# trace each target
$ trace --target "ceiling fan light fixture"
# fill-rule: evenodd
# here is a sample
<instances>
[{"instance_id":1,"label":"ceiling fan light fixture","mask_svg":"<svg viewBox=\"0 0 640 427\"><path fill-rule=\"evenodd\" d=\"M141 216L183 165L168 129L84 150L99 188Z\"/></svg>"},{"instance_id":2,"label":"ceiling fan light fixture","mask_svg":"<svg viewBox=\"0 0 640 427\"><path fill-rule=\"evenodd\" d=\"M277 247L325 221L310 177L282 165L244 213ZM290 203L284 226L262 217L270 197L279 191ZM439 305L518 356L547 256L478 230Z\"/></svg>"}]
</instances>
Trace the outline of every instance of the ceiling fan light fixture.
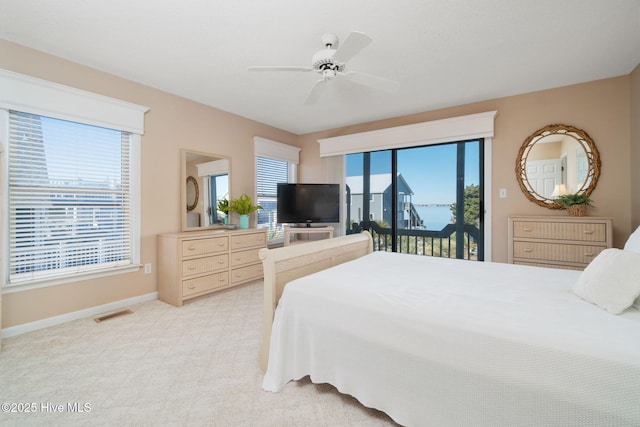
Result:
<instances>
[{"instance_id":1,"label":"ceiling fan light fixture","mask_svg":"<svg viewBox=\"0 0 640 427\"><path fill-rule=\"evenodd\" d=\"M289 66L257 66L249 67L249 71L313 71L321 74L322 78L317 80L305 102L305 106L314 104L325 89L326 83L338 77L346 78L354 83L390 92L395 91L398 86L397 82L378 76L354 71L344 72L347 62L372 42L371 38L364 33L352 31L338 48L338 39L336 35L329 33L323 34L321 38L324 48L312 55L311 67Z\"/></svg>"},{"instance_id":2,"label":"ceiling fan light fixture","mask_svg":"<svg viewBox=\"0 0 640 427\"><path fill-rule=\"evenodd\" d=\"M329 68L334 69L337 67L339 70L341 64L336 64L333 62L333 58L335 51L334 49L325 49L317 52L312 56L312 67L317 70L323 70Z\"/></svg>"},{"instance_id":3,"label":"ceiling fan light fixture","mask_svg":"<svg viewBox=\"0 0 640 427\"><path fill-rule=\"evenodd\" d=\"M331 80L336 77L336 71L332 69L325 69L322 74L323 78L323 79L325 82L329 80Z\"/></svg>"},{"instance_id":4,"label":"ceiling fan light fixture","mask_svg":"<svg viewBox=\"0 0 640 427\"><path fill-rule=\"evenodd\" d=\"M335 34L330 33L326 33L322 35L321 40L324 46L328 48L333 48L334 50L337 48L338 38Z\"/></svg>"}]
</instances>

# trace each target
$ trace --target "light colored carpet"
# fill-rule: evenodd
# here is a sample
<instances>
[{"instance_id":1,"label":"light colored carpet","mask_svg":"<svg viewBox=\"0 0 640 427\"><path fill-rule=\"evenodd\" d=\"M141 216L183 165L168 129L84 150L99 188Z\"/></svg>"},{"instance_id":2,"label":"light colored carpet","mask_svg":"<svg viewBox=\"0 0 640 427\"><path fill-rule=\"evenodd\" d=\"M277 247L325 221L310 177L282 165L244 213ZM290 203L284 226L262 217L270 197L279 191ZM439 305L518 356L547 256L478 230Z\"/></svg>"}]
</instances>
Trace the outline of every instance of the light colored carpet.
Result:
<instances>
[{"instance_id":1,"label":"light colored carpet","mask_svg":"<svg viewBox=\"0 0 640 427\"><path fill-rule=\"evenodd\" d=\"M262 282L231 289L193 301L179 309L157 300L130 307L132 314L97 323L91 317L3 340L3 349L0 353L0 425L50 425L211 426L391 426L396 425L385 413L363 407L354 397L338 393L331 385L316 385L306 379L288 384L281 393L269 393L261 389L262 373L257 365L262 317ZM33 409L31 413L6 412L7 403L15 403L10 409Z\"/></svg>"}]
</instances>

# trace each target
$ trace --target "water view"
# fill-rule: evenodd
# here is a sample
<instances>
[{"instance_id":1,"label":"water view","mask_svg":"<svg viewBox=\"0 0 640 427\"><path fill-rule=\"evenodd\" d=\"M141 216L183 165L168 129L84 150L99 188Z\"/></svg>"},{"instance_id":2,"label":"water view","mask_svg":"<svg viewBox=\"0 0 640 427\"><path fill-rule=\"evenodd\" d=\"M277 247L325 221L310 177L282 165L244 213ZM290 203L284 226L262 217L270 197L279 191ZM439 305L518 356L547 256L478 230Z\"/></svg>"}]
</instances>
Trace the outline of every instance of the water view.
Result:
<instances>
[{"instance_id":1,"label":"water view","mask_svg":"<svg viewBox=\"0 0 640 427\"><path fill-rule=\"evenodd\" d=\"M434 204L428 204L424 205L416 205L415 208L423 222L425 230L440 230L448 224L452 223L452 214L450 209L450 205Z\"/></svg>"}]
</instances>

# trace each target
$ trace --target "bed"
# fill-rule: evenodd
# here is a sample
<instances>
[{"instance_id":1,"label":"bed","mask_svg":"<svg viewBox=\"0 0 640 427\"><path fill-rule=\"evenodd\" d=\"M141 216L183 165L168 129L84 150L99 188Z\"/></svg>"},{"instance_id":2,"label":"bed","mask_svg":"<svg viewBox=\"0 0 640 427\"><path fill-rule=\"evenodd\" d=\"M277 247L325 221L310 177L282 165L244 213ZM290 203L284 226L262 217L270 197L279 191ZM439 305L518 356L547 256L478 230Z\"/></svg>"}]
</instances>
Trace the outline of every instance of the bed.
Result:
<instances>
[{"instance_id":1,"label":"bed","mask_svg":"<svg viewBox=\"0 0 640 427\"><path fill-rule=\"evenodd\" d=\"M475 262L372 251L370 235L364 233L261 252L265 274L265 314L260 366L266 370L262 388L278 393L288 382L309 376L314 383L330 383L341 392L352 395L364 405L384 411L399 424L410 426L640 426L640 311L631 305L640 292L640 253L616 249L607 250L610 259L599 255L584 272L486 262ZM615 284L615 295L601 295L600 283ZM628 293L621 304L619 288Z\"/></svg>"}]
</instances>

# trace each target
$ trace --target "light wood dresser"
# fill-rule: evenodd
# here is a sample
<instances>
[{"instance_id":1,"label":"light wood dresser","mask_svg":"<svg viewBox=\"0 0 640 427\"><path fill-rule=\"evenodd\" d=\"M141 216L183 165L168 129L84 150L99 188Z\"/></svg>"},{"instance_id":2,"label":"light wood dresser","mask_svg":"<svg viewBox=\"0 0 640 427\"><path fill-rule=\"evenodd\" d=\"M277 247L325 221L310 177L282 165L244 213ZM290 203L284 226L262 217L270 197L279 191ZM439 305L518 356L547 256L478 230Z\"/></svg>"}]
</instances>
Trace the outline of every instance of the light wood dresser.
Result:
<instances>
[{"instance_id":1,"label":"light wood dresser","mask_svg":"<svg viewBox=\"0 0 640 427\"><path fill-rule=\"evenodd\" d=\"M158 299L176 306L182 306L184 301L226 288L263 278L262 264L257 252L267 244L266 229L243 229L241 230L209 230L205 231L162 234L158 236Z\"/></svg>"},{"instance_id":2,"label":"light wood dresser","mask_svg":"<svg viewBox=\"0 0 640 427\"><path fill-rule=\"evenodd\" d=\"M595 256L605 249L612 247L612 219L596 217L546 216L513 216L508 219L508 236L509 244L508 259L509 263L558 268L580 270L584 269Z\"/></svg>"}]
</instances>

